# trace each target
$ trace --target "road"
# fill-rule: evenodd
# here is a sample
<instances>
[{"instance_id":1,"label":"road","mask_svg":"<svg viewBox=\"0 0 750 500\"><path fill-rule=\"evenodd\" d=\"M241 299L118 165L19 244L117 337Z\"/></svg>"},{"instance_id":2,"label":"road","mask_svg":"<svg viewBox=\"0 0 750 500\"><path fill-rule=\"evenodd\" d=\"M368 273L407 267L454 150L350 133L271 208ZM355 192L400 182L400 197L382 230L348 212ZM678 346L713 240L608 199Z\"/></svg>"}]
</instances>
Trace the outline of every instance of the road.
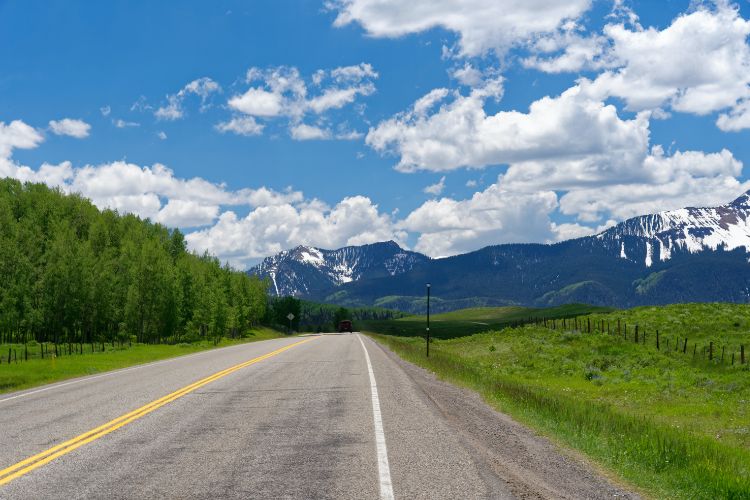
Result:
<instances>
[{"instance_id":1,"label":"road","mask_svg":"<svg viewBox=\"0 0 750 500\"><path fill-rule=\"evenodd\" d=\"M263 341L220 349L0 396L0 498L347 498L496 498L635 498L583 464L486 405L474 394L439 381L423 370L405 362L370 339L358 334L334 334Z\"/></svg>"}]
</instances>

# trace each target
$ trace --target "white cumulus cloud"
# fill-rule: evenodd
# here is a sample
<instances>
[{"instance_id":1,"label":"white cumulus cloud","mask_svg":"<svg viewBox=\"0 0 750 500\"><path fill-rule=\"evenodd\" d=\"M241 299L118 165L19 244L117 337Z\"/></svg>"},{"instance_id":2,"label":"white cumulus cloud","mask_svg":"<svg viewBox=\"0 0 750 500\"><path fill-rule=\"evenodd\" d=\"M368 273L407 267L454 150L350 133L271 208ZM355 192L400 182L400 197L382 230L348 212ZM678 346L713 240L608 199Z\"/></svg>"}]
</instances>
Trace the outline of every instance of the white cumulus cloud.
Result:
<instances>
[{"instance_id":1,"label":"white cumulus cloud","mask_svg":"<svg viewBox=\"0 0 750 500\"><path fill-rule=\"evenodd\" d=\"M403 242L406 233L395 229L390 216L379 212L378 208L367 196L346 197L332 208L318 201L297 205L287 204L258 207L243 218L232 211L223 212L215 226L186 235L191 248L200 251L208 250L222 256L239 267L243 267L260 258L302 244L330 248L336 248L347 245L358 245L393 239Z\"/></svg>"},{"instance_id":2,"label":"white cumulus cloud","mask_svg":"<svg viewBox=\"0 0 750 500\"><path fill-rule=\"evenodd\" d=\"M523 43L538 35L553 32L562 26L566 21L578 18L591 7L591 0L458 0L454 1L412 0L407 2L398 0L335 0L328 3L329 7L338 11L334 26L342 26L352 23L359 23L371 36L396 38L409 34L422 32L439 27L456 33L459 37L459 53L464 56L480 56L492 50L501 55L518 43Z\"/></svg>"},{"instance_id":3,"label":"white cumulus cloud","mask_svg":"<svg viewBox=\"0 0 750 500\"><path fill-rule=\"evenodd\" d=\"M78 119L65 118L60 120L53 120L49 122L50 130L55 134L69 136L76 138L84 138L88 137L91 128L90 124Z\"/></svg>"}]
</instances>

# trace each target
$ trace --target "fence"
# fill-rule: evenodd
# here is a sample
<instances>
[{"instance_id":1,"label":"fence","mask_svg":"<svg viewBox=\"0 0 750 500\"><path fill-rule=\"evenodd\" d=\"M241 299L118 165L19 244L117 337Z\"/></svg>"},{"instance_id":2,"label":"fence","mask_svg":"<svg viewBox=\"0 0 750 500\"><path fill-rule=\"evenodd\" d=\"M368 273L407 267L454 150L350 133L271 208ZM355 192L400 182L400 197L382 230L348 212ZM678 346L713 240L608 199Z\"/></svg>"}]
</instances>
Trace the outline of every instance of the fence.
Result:
<instances>
[{"instance_id":1,"label":"fence","mask_svg":"<svg viewBox=\"0 0 750 500\"><path fill-rule=\"evenodd\" d=\"M685 355L691 354L693 359L700 358L716 364L743 365L747 363L745 345L734 346L734 350L727 344L720 345L711 340L705 342L699 346L698 342L693 342L691 351L688 337L671 337L664 338L657 328L650 334L638 324L632 325L629 333L627 323L618 318L616 325L605 319L595 319L592 326L592 319L588 317L547 318L543 317L530 317L526 319L513 322L508 326L517 327L532 324L553 330L570 331L593 334L605 334L622 338L626 341L631 341L636 344L646 346L651 345L647 339L650 337L656 349L661 352L676 352Z\"/></svg>"}]
</instances>

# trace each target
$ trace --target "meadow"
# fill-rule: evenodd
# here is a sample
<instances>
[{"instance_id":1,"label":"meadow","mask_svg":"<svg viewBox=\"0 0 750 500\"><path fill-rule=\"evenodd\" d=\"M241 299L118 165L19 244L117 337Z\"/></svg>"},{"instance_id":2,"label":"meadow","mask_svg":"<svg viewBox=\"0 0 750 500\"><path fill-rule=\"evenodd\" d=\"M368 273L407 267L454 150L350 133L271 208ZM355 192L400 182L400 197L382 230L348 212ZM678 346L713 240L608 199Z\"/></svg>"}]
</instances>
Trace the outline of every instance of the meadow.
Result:
<instances>
[{"instance_id":1,"label":"meadow","mask_svg":"<svg viewBox=\"0 0 750 500\"><path fill-rule=\"evenodd\" d=\"M481 333L442 331L431 344L430 357L425 358L424 318L410 318L415 326L421 322L421 331L394 326L404 320L393 321L390 329L375 330L374 337L410 361L430 369L443 378L479 391L487 401L562 445L584 452L591 460L655 498L750 498L750 363L742 364L737 355L732 365L729 352L738 353L740 345L750 346L750 307L732 304L684 304L659 307L643 307L621 311L601 311L565 320L545 323L495 329ZM464 321L477 322L481 311L469 310L439 316L436 322L456 325ZM508 312L486 310L482 312L488 318ZM714 358L709 360L706 347L714 343ZM660 330L660 347L656 349L656 330ZM635 342L635 324L639 327L639 342ZM726 348L723 361L720 347ZM687 337L689 349L683 349ZM623 334L627 323L628 337Z\"/></svg>"},{"instance_id":2,"label":"meadow","mask_svg":"<svg viewBox=\"0 0 750 500\"><path fill-rule=\"evenodd\" d=\"M542 309L518 306L470 308L431 316L430 328L431 338L444 339L475 334L548 318L562 319L575 317L596 312L607 312L613 309L582 304L570 304L562 306ZM363 331L368 331L400 336L424 336L426 326L426 316L410 315L393 320L365 320L356 322L355 327Z\"/></svg>"},{"instance_id":3,"label":"meadow","mask_svg":"<svg viewBox=\"0 0 750 500\"><path fill-rule=\"evenodd\" d=\"M248 342L277 338L283 336L278 331L263 327L250 329L242 339L223 338L217 342L213 340L173 344L156 344L126 343L104 344L104 351L101 344L95 344L93 353L90 344L72 344L70 355L67 344L58 346L57 356L51 344L46 344L46 353L44 359L41 358L41 345L34 342L27 345L19 344L0 344L0 393L19 390L76 377L89 375L188 354L205 350ZM29 352L29 360L25 360L25 353ZM8 351L12 362L8 363Z\"/></svg>"}]
</instances>

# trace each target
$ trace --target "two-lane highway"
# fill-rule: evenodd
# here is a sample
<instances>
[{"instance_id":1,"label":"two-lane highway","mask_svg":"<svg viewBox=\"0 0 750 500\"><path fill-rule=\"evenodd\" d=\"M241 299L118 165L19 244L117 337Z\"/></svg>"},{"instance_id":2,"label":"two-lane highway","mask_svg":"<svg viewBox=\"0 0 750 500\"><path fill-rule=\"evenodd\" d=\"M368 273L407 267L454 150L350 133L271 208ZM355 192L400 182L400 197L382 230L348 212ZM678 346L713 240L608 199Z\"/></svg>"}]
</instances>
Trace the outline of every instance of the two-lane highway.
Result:
<instances>
[{"instance_id":1,"label":"two-lane highway","mask_svg":"<svg viewBox=\"0 0 750 500\"><path fill-rule=\"evenodd\" d=\"M331 335L279 339L220 349L7 395L0 396L0 498L393 498L423 498L610 497L624 493L582 465L558 454L553 447L489 408L471 394L435 380L421 370L399 360L366 337L356 334ZM546 469L555 473L546 479Z\"/></svg>"}]
</instances>

